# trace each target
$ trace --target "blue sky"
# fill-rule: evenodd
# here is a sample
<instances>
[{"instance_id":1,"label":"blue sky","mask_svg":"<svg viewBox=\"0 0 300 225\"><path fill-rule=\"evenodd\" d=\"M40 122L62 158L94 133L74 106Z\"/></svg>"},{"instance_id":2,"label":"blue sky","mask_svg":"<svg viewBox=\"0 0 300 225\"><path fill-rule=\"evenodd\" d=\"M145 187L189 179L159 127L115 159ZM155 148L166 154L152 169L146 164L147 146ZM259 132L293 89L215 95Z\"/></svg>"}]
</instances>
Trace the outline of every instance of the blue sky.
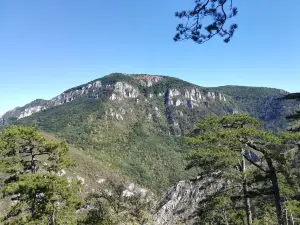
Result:
<instances>
[{"instance_id":1,"label":"blue sky","mask_svg":"<svg viewBox=\"0 0 300 225\"><path fill-rule=\"evenodd\" d=\"M223 44L220 38L200 46L191 42L174 43L172 39L175 32L176 25L179 21L174 17L174 12L179 9L185 9L194 4L192 0L154 0L150 1L132 0L42 0L0 0L0 114L17 106L23 105L37 98L49 99L69 88L103 76L112 72L157 74L173 76L204 86L214 86L230 84L276 87L293 92L300 91L300 70L298 65L300 61L299 26L298 13L300 9L300 0L290 0L288 11L282 8L282 4L274 4L273 0L259 1L234 0L240 11L235 20L240 26L230 44Z\"/></svg>"}]
</instances>

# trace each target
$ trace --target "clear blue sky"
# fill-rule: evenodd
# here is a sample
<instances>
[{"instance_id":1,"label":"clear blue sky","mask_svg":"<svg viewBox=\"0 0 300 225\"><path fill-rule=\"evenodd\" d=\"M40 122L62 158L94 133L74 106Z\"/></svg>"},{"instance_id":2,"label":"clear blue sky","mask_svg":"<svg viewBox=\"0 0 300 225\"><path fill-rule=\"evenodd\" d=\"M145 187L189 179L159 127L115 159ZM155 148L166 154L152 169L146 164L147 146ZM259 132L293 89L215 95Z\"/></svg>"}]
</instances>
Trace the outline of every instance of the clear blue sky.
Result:
<instances>
[{"instance_id":1,"label":"clear blue sky","mask_svg":"<svg viewBox=\"0 0 300 225\"><path fill-rule=\"evenodd\" d=\"M293 92L300 91L300 63L299 22L300 0L290 0L285 11L282 5L271 0L261 1L234 0L239 8L239 14L236 19L239 28L234 38L230 44L223 44L220 38L204 45L197 45L191 42L174 43L172 39L178 21L174 16L174 12L179 9L185 9L192 5L193 0L153 0L149 1L133 0L0 0L0 114L7 110L27 103L37 98L49 99L69 88L103 76L112 72L139 73L159 74L173 76L204 86L214 86L230 84L276 87Z\"/></svg>"}]
</instances>

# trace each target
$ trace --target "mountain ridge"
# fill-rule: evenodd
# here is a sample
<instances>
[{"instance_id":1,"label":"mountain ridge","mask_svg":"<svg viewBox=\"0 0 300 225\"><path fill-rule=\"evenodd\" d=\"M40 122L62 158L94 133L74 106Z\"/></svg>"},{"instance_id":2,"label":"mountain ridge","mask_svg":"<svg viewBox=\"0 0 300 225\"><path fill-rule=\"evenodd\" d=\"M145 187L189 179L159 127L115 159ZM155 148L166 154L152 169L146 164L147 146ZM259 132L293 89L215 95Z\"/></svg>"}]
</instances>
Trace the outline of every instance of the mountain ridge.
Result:
<instances>
[{"instance_id":1,"label":"mountain ridge","mask_svg":"<svg viewBox=\"0 0 300 225\"><path fill-rule=\"evenodd\" d=\"M113 73L108 75L101 78L95 79L89 82L71 88L66 90L57 96L49 100L37 99L31 102L26 104L27 105L17 107L4 113L1 118L18 117L22 118L32 114L24 112L26 108L41 106L41 108L35 109L34 108L32 113L38 112L48 107L43 108L42 106L52 101L56 101L61 99L62 97L65 103L74 100L67 97L69 93L75 91L81 90L83 94L89 94L86 90L94 86L94 87L98 88L102 85L106 85L106 88L118 82L133 82L134 80L138 80L140 85L150 87L152 86L152 84L165 79L171 79L174 81L178 81L188 86L201 88L205 88L194 84L175 78L167 76L158 75L138 74L131 74ZM54 106L64 103L63 102L54 102ZM24 115L22 117L22 111Z\"/></svg>"},{"instance_id":2,"label":"mountain ridge","mask_svg":"<svg viewBox=\"0 0 300 225\"><path fill-rule=\"evenodd\" d=\"M6 112L1 116L0 115L0 119L6 119L12 117L16 117L15 114L18 114L18 111L24 111L24 108L37 106L39 102L45 102L50 101L64 94L81 88L93 83L97 83L97 81L101 81L104 79L113 75L124 75L130 77L148 77L146 76L152 77L156 77L166 79L170 78L179 80L183 82L187 85L193 86L209 90L221 90L225 88L237 88L258 89L267 89L272 90L278 92L282 94L286 94L290 93L286 91L282 89L281 89L266 87L247 86L241 85L225 85L214 87L205 87L182 80L178 78L175 78L170 76L160 75L138 74L128 74L116 73L112 73L103 77L92 80L81 85L78 85L64 91L60 94L53 98L48 100L44 99L36 99L30 102L23 106L18 106ZM114 81L110 82L113 83Z\"/></svg>"},{"instance_id":3,"label":"mountain ridge","mask_svg":"<svg viewBox=\"0 0 300 225\"><path fill-rule=\"evenodd\" d=\"M260 119L265 125L266 129L276 129L283 130L288 127L288 123L285 119L286 115L290 114L299 107L299 103L281 101L275 100L286 93L277 89L231 86L211 88L201 87L174 77L145 75L130 75L115 73L72 88L49 100L36 100L32 105L27 104L25 108L20 108L7 114L3 118L6 124L29 125L36 125L43 131L55 134L80 150L93 155L107 168L113 171L117 171L141 185L155 192L160 193L179 181L195 175L194 171L184 171L186 164L184 158L187 150L182 138L194 129L198 121L207 115L221 115L237 113L247 113Z\"/></svg>"}]
</instances>

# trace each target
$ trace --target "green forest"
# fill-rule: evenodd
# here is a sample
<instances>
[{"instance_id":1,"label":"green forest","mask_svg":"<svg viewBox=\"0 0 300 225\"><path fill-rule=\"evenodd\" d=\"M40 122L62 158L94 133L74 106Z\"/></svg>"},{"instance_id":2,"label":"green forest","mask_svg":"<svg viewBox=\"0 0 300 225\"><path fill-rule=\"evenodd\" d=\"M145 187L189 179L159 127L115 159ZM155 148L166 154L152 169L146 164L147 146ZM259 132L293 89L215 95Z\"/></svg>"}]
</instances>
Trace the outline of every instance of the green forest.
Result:
<instances>
[{"instance_id":1,"label":"green forest","mask_svg":"<svg viewBox=\"0 0 300 225\"><path fill-rule=\"evenodd\" d=\"M200 224L300 224L299 178L300 174L299 159L300 134L297 125L298 113L289 116L292 125L289 130L277 132L266 130L260 121L246 114L236 114L220 116L214 115L205 117L199 121L197 127L180 140L185 148L182 160L186 170L186 177L194 175L198 179L209 180L207 188L214 183L218 185L199 205L195 216ZM109 182L110 187L113 193L106 193L104 187L91 194L83 193L83 183L78 179L69 179L59 175L59 171L76 167L76 164L70 155L70 148L66 141L51 137L34 126L13 125L4 129L0 134L1 186L2 197L9 206L1 218L2 224L52 224L118 224L121 218L130 217L131 224L151 224L150 214L154 206L137 196L133 197L127 197L122 194L125 189L123 182ZM141 125L136 124L132 129L132 135L139 137L129 141L137 145L136 141L140 138L145 140L147 136ZM53 122L46 121L61 126L59 119ZM161 141L150 139L149 144ZM84 109L89 110L89 101ZM166 157L175 157L165 152ZM296 98L289 94L286 98ZM91 210L85 210L88 204ZM52 132L57 131L54 125ZM55 113L55 109L48 112Z\"/></svg>"},{"instance_id":2,"label":"green forest","mask_svg":"<svg viewBox=\"0 0 300 225\"><path fill-rule=\"evenodd\" d=\"M3 0L0 4L0 83L0 225L300 225L300 129L299 56L299 0L286 2L219 0L164 1L76 1L71 0L15 1Z\"/></svg>"}]
</instances>

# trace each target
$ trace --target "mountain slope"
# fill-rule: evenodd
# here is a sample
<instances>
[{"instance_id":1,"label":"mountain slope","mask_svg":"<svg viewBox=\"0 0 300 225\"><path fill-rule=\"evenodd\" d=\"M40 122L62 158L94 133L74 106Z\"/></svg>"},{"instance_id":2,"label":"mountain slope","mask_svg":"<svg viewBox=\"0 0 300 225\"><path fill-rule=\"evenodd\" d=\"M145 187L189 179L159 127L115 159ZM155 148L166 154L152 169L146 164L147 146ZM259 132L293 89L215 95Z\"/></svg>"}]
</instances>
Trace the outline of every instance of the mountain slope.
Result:
<instances>
[{"instance_id":1,"label":"mountain slope","mask_svg":"<svg viewBox=\"0 0 300 225\"><path fill-rule=\"evenodd\" d=\"M184 170L185 165L184 156L186 152L182 137L194 128L198 120L209 114L215 114L220 115L239 112L248 113L262 120L267 128L273 129L277 126L284 130L288 125L284 117L294 111L297 106L294 102L289 103L275 100L287 92L275 89L232 86L213 88L204 88L172 77L143 75L128 75L115 73L68 90L51 100L37 100L23 107L19 107L7 113L2 117L6 124L38 125L42 130L54 133L63 138L81 150L93 156L108 170L119 172L129 177L136 182L158 192L161 192L179 180L193 175L193 172L188 172Z\"/></svg>"},{"instance_id":2,"label":"mountain slope","mask_svg":"<svg viewBox=\"0 0 300 225\"><path fill-rule=\"evenodd\" d=\"M245 112L259 119L264 122L266 129L269 129L277 131L286 129L288 124L285 117L295 111L300 104L295 101L284 101L277 99L289 93L285 91L280 89L271 88L255 87L236 86L232 86L228 85L215 88L212 90L218 91L231 96L235 103L235 107L240 111Z\"/></svg>"}]
</instances>

